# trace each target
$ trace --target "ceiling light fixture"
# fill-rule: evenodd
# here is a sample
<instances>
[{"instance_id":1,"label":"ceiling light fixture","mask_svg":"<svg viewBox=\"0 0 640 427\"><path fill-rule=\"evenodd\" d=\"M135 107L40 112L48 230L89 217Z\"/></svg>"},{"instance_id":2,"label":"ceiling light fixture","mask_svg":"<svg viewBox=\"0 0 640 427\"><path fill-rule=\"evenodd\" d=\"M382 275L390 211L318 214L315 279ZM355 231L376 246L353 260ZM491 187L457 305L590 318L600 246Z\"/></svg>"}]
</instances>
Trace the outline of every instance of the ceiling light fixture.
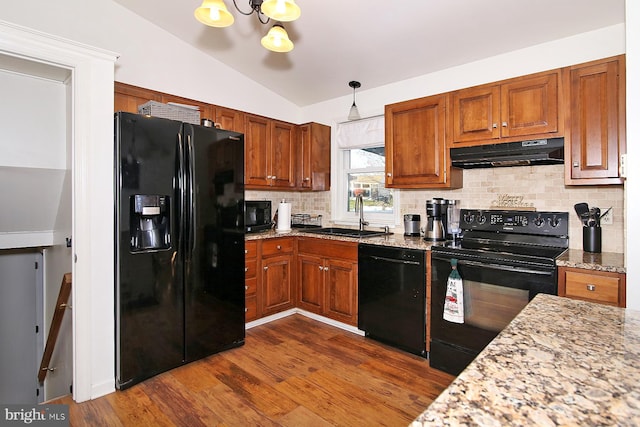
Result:
<instances>
[{"instance_id":1,"label":"ceiling light fixture","mask_svg":"<svg viewBox=\"0 0 640 427\"><path fill-rule=\"evenodd\" d=\"M353 88L353 103L350 109L348 117L348 120L359 120L360 116L356 104L355 99L355 95L356 89L361 87L361 83L357 81L351 81L348 83L349 87Z\"/></svg>"},{"instance_id":2,"label":"ceiling light fixture","mask_svg":"<svg viewBox=\"0 0 640 427\"><path fill-rule=\"evenodd\" d=\"M296 4L294 0L249 0L249 6L252 10L248 12L242 11L238 6L235 0L232 2L239 13L249 16L255 12L259 21L263 24L267 24L271 20L277 21L268 32L261 40L261 44L266 48L275 52L288 52L292 50L294 46L282 24L279 22L288 22L296 20L300 17L300 9ZM206 25L214 27L226 27L234 24L234 17L228 10L223 0L203 0L201 6L196 9L194 13L195 18L200 22Z\"/></svg>"}]
</instances>

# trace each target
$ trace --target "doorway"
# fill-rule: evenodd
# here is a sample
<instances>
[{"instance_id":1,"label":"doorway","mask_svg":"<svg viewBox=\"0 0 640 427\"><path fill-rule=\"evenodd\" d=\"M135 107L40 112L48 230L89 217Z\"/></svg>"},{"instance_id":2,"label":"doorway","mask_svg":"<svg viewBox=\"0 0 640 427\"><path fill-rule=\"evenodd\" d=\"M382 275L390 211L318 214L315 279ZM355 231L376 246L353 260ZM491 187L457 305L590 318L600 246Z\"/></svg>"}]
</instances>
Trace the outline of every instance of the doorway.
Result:
<instances>
[{"instance_id":1,"label":"doorway","mask_svg":"<svg viewBox=\"0 0 640 427\"><path fill-rule=\"evenodd\" d=\"M73 355L71 314L65 316L47 376L43 384L34 383L53 315L63 273L72 272L71 248L67 248L67 239L71 237L72 221L72 206L71 139L68 132L71 127L71 71L67 69L7 55L0 54L0 92L4 94L0 107L0 126L5 132L0 144L3 155L0 161L0 191L3 195L4 207L0 213L0 275L2 279L2 317L4 326L0 338L0 346L5 349L2 359L3 379L5 371L12 383L3 382L0 386L0 395L12 396L11 403L34 403L33 399L38 392L36 403L69 394L73 375Z\"/></svg>"}]
</instances>

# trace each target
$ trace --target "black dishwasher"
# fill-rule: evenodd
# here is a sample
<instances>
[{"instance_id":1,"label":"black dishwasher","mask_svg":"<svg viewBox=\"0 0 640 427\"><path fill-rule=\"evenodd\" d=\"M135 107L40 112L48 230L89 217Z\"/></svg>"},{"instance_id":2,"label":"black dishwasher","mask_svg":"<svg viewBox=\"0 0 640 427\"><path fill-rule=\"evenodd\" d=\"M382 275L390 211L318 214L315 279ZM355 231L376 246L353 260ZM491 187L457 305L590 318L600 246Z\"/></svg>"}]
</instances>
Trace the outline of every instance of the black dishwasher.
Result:
<instances>
[{"instance_id":1,"label":"black dishwasher","mask_svg":"<svg viewBox=\"0 0 640 427\"><path fill-rule=\"evenodd\" d=\"M422 250L366 244L359 244L358 251L358 328L364 331L366 336L405 351L421 356L426 358L426 252Z\"/></svg>"}]
</instances>

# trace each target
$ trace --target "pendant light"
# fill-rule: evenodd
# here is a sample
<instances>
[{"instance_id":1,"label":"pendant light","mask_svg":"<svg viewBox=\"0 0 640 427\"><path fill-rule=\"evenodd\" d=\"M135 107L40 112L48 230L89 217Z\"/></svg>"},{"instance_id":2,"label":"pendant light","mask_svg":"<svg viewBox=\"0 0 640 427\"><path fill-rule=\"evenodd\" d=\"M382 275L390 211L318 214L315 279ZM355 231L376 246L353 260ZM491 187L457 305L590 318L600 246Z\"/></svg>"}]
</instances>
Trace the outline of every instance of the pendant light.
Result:
<instances>
[{"instance_id":1,"label":"pendant light","mask_svg":"<svg viewBox=\"0 0 640 427\"><path fill-rule=\"evenodd\" d=\"M201 6L196 9L194 13L195 18L200 22L206 25L221 28L231 26L234 22L234 17L228 10L223 0L203 0Z\"/></svg>"},{"instance_id":2,"label":"pendant light","mask_svg":"<svg viewBox=\"0 0 640 427\"><path fill-rule=\"evenodd\" d=\"M294 0L264 0L261 5L261 11L267 16L276 21L285 22L293 21L299 18L301 13L300 8L296 5Z\"/></svg>"},{"instance_id":3,"label":"pendant light","mask_svg":"<svg viewBox=\"0 0 640 427\"><path fill-rule=\"evenodd\" d=\"M349 87L353 88L353 103L349 112L348 119L349 120L359 120L360 116L356 105L355 98L355 93L356 89L361 87L361 83L357 81L351 81L348 83Z\"/></svg>"},{"instance_id":4,"label":"pendant light","mask_svg":"<svg viewBox=\"0 0 640 427\"><path fill-rule=\"evenodd\" d=\"M299 18L301 14L300 9L294 0L249 0L250 11L246 12L239 7L236 0L233 0L233 4L236 10L240 13L248 16L255 13L260 23L268 24L270 20L277 21L265 36L261 40L262 46L269 50L276 52L288 52L292 50L294 46L281 22L288 22L293 21ZM194 11L195 18L200 22L206 25L214 27L228 27L234 23L234 18L227 8L224 0L203 0L201 6Z\"/></svg>"},{"instance_id":5,"label":"pendant light","mask_svg":"<svg viewBox=\"0 0 640 427\"><path fill-rule=\"evenodd\" d=\"M265 36L261 40L262 46L269 50L282 53L291 51L294 46L292 42L289 38L287 32L281 24L278 23L273 25L273 26Z\"/></svg>"}]
</instances>

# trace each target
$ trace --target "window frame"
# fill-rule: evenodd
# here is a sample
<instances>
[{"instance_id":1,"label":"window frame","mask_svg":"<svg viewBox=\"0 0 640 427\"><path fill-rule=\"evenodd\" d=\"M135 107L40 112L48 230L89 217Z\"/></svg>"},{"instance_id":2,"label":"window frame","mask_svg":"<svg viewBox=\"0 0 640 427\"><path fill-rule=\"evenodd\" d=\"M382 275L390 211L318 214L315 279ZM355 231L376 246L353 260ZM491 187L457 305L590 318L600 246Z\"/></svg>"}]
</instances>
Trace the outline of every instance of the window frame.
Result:
<instances>
[{"instance_id":1,"label":"window frame","mask_svg":"<svg viewBox=\"0 0 640 427\"><path fill-rule=\"evenodd\" d=\"M348 179L349 173L355 173L380 172L384 180L385 171L385 167L379 168L369 168L351 169L349 162L350 150L367 148L384 147L384 141L380 141L381 143L377 145L373 145L370 143L356 144L352 144L347 148L341 148L334 142L335 155L334 156L333 180L335 184L331 205L332 211L332 221L338 225L359 226L359 212L349 212L347 204L348 203L349 181ZM396 228L400 223L400 195L398 189L390 189L393 199L393 213L380 213L364 212L364 220L370 223L368 227L383 227Z\"/></svg>"}]
</instances>

